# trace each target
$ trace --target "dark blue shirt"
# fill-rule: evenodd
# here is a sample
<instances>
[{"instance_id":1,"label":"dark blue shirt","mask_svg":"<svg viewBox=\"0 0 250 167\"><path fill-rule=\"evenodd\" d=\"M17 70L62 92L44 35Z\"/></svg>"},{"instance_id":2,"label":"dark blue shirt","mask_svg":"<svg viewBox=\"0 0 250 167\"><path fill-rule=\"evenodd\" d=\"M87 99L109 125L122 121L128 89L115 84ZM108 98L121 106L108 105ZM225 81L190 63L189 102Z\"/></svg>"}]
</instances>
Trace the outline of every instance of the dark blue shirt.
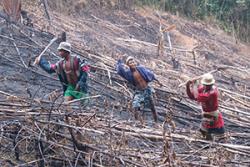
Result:
<instances>
[{"instance_id":1,"label":"dark blue shirt","mask_svg":"<svg viewBox=\"0 0 250 167\"><path fill-rule=\"evenodd\" d=\"M122 60L118 60L117 64L116 65L116 70L119 75L125 79L130 83L134 85L136 85L135 81L133 77L132 71L129 69L127 69L123 66L125 65ZM139 65L137 66L136 67L136 68L140 74L147 83L152 81L154 80L158 80L155 77L154 73L152 71L147 68L140 65Z\"/></svg>"}]
</instances>

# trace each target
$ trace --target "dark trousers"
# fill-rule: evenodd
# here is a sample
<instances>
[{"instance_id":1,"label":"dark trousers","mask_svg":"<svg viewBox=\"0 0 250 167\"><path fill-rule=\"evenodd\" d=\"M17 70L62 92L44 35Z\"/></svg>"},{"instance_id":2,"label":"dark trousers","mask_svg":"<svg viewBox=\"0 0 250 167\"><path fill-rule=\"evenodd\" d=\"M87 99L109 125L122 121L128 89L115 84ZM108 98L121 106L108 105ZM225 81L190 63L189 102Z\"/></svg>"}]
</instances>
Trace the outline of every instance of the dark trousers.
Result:
<instances>
[{"instance_id":1,"label":"dark trousers","mask_svg":"<svg viewBox=\"0 0 250 167\"><path fill-rule=\"evenodd\" d=\"M212 140L212 134L216 134L223 135L225 133L225 129L224 126L220 128L208 128L206 131L202 129L200 129L200 131L202 134L206 139L207 140Z\"/></svg>"}]
</instances>

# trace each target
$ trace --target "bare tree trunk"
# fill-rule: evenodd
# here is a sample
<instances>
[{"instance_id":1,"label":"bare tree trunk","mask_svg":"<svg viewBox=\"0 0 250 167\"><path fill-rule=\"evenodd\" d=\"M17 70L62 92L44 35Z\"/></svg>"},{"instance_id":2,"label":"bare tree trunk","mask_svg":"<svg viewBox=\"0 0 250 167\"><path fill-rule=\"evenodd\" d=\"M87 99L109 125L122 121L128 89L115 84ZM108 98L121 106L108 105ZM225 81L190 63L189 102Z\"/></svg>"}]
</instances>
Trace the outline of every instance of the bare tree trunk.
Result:
<instances>
[{"instance_id":1,"label":"bare tree trunk","mask_svg":"<svg viewBox=\"0 0 250 167\"><path fill-rule=\"evenodd\" d=\"M10 17L11 21L15 21L16 22L20 20L21 16L21 0L2 0L2 5L5 13Z\"/></svg>"},{"instance_id":2,"label":"bare tree trunk","mask_svg":"<svg viewBox=\"0 0 250 167\"><path fill-rule=\"evenodd\" d=\"M50 24L51 24L51 20L48 10L48 1L47 0L43 0L41 1L43 4L45 12Z\"/></svg>"},{"instance_id":3,"label":"bare tree trunk","mask_svg":"<svg viewBox=\"0 0 250 167\"><path fill-rule=\"evenodd\" d=\"M132 9L134 4L134 0L128 0L124 1L126 2L126 9Z\"/></svg>"},{"instance_id":4,"label":"bare tree trunk","mask_svg":"<svg viewBox=\"0 0 250 167\"><path fill-rule=\"evenodd\" d=\"M119 9L123 10L126 9L132 9L132 8L134 4L134 0L118 0L118 3Z\"/></svg>"}]
</instances>

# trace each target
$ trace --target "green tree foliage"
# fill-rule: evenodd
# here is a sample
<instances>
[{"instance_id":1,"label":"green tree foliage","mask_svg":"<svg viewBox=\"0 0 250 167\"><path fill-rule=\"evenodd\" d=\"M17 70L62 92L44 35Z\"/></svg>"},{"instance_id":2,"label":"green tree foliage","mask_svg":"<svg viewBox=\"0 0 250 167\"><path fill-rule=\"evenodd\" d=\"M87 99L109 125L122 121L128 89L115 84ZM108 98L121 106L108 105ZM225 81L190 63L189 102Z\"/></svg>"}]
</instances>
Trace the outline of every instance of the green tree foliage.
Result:
<instances>
[{"instance_id":1,"label":"green tree foliage","mask_svg":"<svg viewBox=\"0 0 250 167\"><path fill-rule=\"evenodd\" d=\"M195 19L208 20L212 20L217 21L223 29L227 32L232 33L239 38L244 41L250 42L250 0L137 0L137 4L142 5L146 5L153 6L161 10L168 11L174 14L178 14Z\"/></svg>"}]
</instances>

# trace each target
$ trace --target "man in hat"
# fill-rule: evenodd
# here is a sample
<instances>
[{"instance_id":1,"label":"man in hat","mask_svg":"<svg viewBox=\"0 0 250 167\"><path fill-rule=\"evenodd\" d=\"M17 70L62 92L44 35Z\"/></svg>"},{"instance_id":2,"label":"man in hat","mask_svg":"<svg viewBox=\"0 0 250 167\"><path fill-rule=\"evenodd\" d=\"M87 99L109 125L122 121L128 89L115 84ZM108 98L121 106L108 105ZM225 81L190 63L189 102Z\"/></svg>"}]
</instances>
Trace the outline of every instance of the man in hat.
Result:
<instances>
[{"instance_id":1,"label":"man in hat","mask_svg":"<svg viewBox=\"0 0 250 167\"><path fill-rule=\"evenodd\" d=\"M154 73L145 67L138 65L133 57L129 56L126 60L125 63L120 59L118 61L116 65L116 69L118 74L125 79L135 87L135 91L132 104L133 111L135 115L135 118L138 119L138 117L142 123L141 113L140 112L142 106L140 105L144 104L144 107L149 108L151 109L155 122L157 122L157 115L153 98L153 90L148 84L149 82L156 81L161 85L161 84L155 77ZM128 69L125 68L125 64L129 67Z\"/></svg>"},{"instance_id":2,"label":"man in hat","mask_svg":"<svg viewBox=\"0 0 250 167\"><path fill-rule=\"evenodd\" d=\"M212 74L209 73L202 76L201 83L203 85L198 85L198 87L196 87L196 81L188 81L186 85L186 91L189 98L196 101L201 103L202 109L202 122L201 126L200 131L204 137L208 140L212 140L212 135L210 134L215 134L224 135L225 131L224 127L224 123L222 115L219 111L218 108L218 90L216 86L214 85L215 81Z\"/></svg>"},{"instance_id":3,"label":"man in hat","mask_svg":"<svg viewBox=\"0 0 250 167\"><path fill-rule=\"evenodd\" d=\"M61 42L58 48L59 55L63 58L55 64L50 64L43 56L39 61L38 58L35 60L36 64L39 64L42 69L49 73L57 73L60 80L63 86L64 96L65 101L70 101L74 99L79 99L84 97L87 95L88 85L87 87L87 82L89 67L86 63L85 61L81 61L79 57L71 55L71 47L70 43L66 42Z\"/></svg>"}]
</instances>

